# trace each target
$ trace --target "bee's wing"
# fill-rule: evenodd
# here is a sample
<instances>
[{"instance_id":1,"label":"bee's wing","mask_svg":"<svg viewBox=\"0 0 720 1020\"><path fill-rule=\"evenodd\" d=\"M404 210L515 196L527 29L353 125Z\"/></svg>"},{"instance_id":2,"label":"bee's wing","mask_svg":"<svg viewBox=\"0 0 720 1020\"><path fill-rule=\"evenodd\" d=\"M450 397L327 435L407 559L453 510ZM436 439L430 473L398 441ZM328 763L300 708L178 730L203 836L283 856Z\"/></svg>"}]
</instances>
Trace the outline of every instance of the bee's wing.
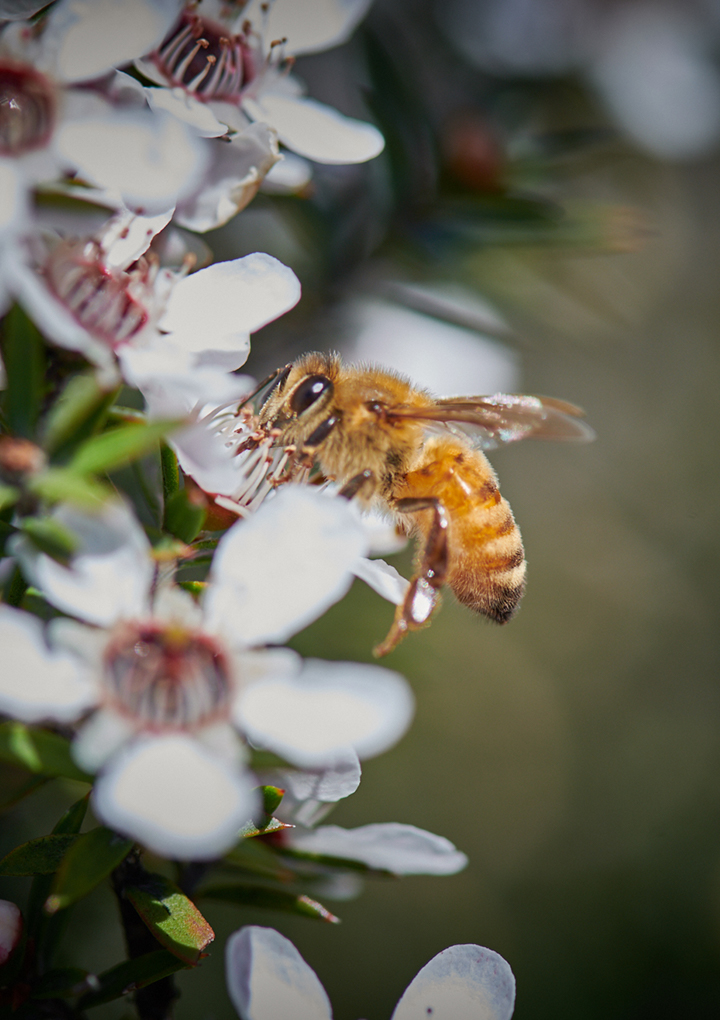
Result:
<instances>
[{"instance_id":1,"label":"bee's wing","mask_svg":"<svg viewBox=\"0 0 720 1020\"><path fill-rule=\"evenodd\" d=\"M441 398L425 406L400 405L387 409L388 418L408 418L451 425L458 423L480 447L488 448L528 438L538 438L555 440L588 441L594 439L594 432L582 419L584 412L574 405L554 398L508 394L496 394L488 396Z\"/></svg>"}]
</instances>

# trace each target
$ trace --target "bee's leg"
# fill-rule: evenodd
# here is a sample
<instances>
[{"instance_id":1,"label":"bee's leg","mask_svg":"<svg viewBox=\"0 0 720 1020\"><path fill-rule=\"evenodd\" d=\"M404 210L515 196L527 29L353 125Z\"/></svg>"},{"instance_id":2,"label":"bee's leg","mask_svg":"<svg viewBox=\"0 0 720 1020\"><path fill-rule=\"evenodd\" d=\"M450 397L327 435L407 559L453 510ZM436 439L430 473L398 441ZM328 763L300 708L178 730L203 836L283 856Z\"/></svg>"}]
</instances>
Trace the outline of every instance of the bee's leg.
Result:
<instances>
[{"instance_id":1,"label":"bee's leg","mask_svg":"<svg viewBox=\"0 0 720 1020\"><path fill-rule=\"evenodd\" d=\"M365 470L364 471L350 478L341 489L338 495L348 500L355 498L364 489L366 494L371 495L375 490L377 483L375 476L371 470Z\"/></svg>"},{"instance_id":2,"label":"bee's leg","mask_svg":"<svg viewBox=\"0 0 720 1020\"><path fill-rule=\"evenodd\" d=\"M240 407L246 406L247 404L272 383L274 385L265 396L264 403L273 391L278 387L282 388L292 368L292 363L277 369L261 382L256 387L253 391L243 398Z\"/></svg>"},{"instance_id":3,"label":"bee's leg","mask_svg":"<svg viewBox=\"0 0 720 1020\"><path fill-rule=\"evenodd\" d=\"M425 541L419 568L412 578L402 603L397 608L393 624L385 640L374 649L374 655L381 657L392 651L409 630L417 629L426 622L440 601L440 589L445 582L448 568L448 544L447 540L448 524L447 514L439 499L432 497L398 499L393 502L393 509L405 514L428 510L432 511L433 519Z\"/></svg>"}]
</instances>

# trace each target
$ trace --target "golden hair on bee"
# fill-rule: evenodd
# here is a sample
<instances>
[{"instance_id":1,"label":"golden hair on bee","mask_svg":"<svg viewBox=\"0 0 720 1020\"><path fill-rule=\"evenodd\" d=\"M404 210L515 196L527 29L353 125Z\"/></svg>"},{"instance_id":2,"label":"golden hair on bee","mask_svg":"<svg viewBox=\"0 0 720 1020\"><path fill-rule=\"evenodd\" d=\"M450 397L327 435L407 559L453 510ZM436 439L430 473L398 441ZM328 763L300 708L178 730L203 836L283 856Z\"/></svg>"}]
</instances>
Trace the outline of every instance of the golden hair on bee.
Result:
<instances>
[{"instance_id":1,"label":"golden hair on bee","mask_svg":"<svg viewBox=\"0 0 720 1020\"><path fill-rule=\"evenodd\" d=\"M508 502L501 496L495 472L480 447L533 437L587 441L593 435L576 406L555 399L503 394L438 399L400 375L372 365L344 365L338 355L309 353L271 377L272 388L257 413L256 432L290 453L282 481L306 477L314 467L341 487L341 494L387 511L401 529L418 540L416 570L387 637L374 651L381 656L391 651L407 631L425 624L438 602L440 589L447 584L460 602L499 624L508 622L518 608L525 586L526 565L521 536Z\"/></svg>"}]
</instances>

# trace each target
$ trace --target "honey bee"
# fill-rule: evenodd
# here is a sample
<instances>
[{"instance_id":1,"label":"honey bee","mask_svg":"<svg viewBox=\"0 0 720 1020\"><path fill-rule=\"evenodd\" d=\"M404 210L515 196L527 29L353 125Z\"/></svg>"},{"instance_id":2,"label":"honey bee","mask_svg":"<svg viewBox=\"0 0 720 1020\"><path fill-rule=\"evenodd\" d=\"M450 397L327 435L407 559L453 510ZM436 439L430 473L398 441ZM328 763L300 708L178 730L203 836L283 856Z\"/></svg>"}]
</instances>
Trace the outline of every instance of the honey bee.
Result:
<instances>
[{"instance_id":1,"label":"honey bee","mask_svg":"<svg viewBox=\"0 0 720 1020\"><path fill-rule=\"evenodd\" d=\"M504 394L437 399L394 372L374 367L343 365L339 356L310 353L275 373L256 391L273 384L256 414L254 438L244 446L265 442L288 453L283 480L296 480L317 467L324 477L340 485L340 494L390 513L401 530L419 540L415 572L386 639L374 650L379 657L391 651L408 631L424 625L439 600L440 589L447 584L460 602L500 625L514 616L525 589L526 564L522 540L510 507L500 493L496 474L481 448L533 437L563 440L589 440L594 436L576 406L556 399Z\"/></svg>"}]
</instances>

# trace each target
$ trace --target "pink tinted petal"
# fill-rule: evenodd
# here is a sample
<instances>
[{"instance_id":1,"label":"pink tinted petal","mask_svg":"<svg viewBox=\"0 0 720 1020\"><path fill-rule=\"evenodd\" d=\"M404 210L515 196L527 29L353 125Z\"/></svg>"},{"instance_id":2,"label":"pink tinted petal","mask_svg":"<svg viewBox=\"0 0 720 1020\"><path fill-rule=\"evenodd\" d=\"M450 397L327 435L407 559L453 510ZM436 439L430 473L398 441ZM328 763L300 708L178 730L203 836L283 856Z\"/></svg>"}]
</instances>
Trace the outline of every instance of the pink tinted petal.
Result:
<instances>
[{"instance_id":1,"label":"pink tinted petal","mask_svg":"<svg viewBox=\"0 0 720 1020\"><path fill-rule=\"evenodd\" d=\"M440 953L421 969L405 991L390 1020L426 1020L430 1016L435 1020L460 1020L465 1017L474 1020L510 1020L514 1009L515 993L515 981L510 967L500 955L491 950L475 945L452 946Z\"/></svg>"},{"instance_id":2,"label":"pink tinted petal","mask_svg":"<svg viewBox=\"0 0 720 1020\"><path fill-rule=\"evenodd\" d=\"M253 743L272 750L303 769L331 766L352 747L361 759L382 753L399 740L409 726L414 710L414 700L408 684L401 675L382 668L364 664L307 660L303 670L297 678L274 679L257 683L241 694L237 707L236 721Z\"/></svg>"},{"instance_id":3,"label":"pink tinted petal","mask_svg":"<svg viewBox=\"0 0 720 1020\"><path fill-rule=\"evenodd\" d=\"M323 987L316 975L291 942L273 929L256 926L247 926L232 934L226 944L225 963L228 992L241 1020L332 1020L331 1005Z\"/></svg>"},{"instance_id":4,"label":"pink tinted petal","mask_svg":"<svg viewBox=\"0 0 720 1020\"><path fill-rule=\"evenodd\" d=\"M265 93L257 100L245 99L243 106L245 110L254 120L266 122L276 130L280 141L297 154L320 163L341 164L364 162L377 156L384 148L383 135L371 124L344 116L332 108L308 98L287 96L274 93Z\"/></svg>"},{"instance_id":5,"label":"pink tinted petal","mask_svg":"<svg viewBox=\"0 0 720 1020\"><path fill-rule=\"evenodd\" d=\"M93 801L95 812L108 826L136 839L158 854L181 859L205 860L219 857L235 844L239 828L250 818L257 805L256 796L248 779L186 735L171 735L140 740L112 760L106 773L96 782Z\"/></svg>"},{"instance_id":6,"label":"pink tinted petal","mask_svg":"<svg viewBox=\"0 0 720 1020\"><path fill-rule=\"evenodd\" d=\"M312 831L305 832L293 830L286 837L288 844L299 850L362 861L370 867L389 871L397 875L418 874L443 875L455 874L467 865L468 860L465 854L457 850L449 840L411 825L399 823L375 823L347 830L338 826L322 826Z\"/></svg>"}]
</instances>

